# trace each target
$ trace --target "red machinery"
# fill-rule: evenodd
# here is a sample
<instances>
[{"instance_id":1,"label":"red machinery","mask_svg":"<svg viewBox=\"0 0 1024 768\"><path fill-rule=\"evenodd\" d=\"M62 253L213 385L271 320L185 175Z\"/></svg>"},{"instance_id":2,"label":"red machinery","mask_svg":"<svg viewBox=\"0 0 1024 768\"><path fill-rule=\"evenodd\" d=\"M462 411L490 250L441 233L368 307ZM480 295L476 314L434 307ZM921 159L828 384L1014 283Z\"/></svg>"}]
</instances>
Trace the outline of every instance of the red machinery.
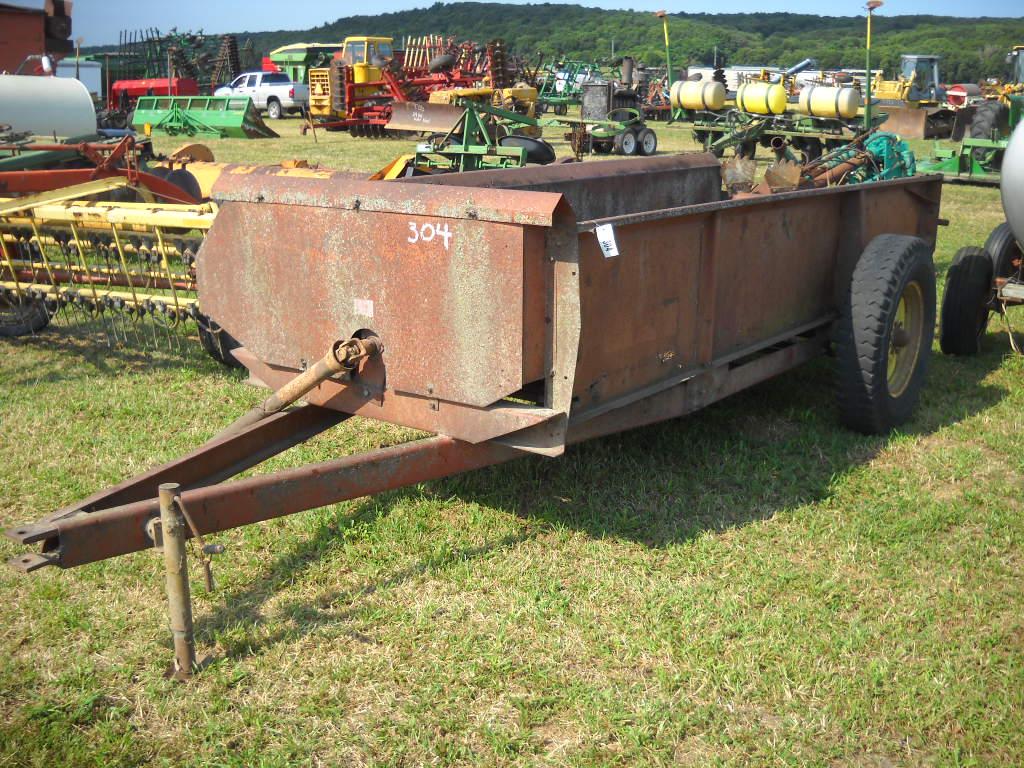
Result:
<instances>
[{"instance_id":1,"label":"red machinery","mask_svg":"<svg viewBox=\"0 0 1024 768\"><path fill-rule=\"evenodd\" d=\"M191 204L199 202L198 185L193 182L185 185L187 189L162 176L143 170L140 165L134 137L126 136L115 144L99 142L75 144L22 144L0 145L0 152L60 152L75 153L90 167L6 171L0 172L0 196L19 196L47 192L103 179L122 177L132 186L148 191L155 198L166 202Z\"/></svg>"},{"instance_id":2,"label":"red machinery","mask_svg":"<svg viewBox=\"0 0 1024 768\"><path fill-rule=\"evenodd\" d=\"M177 77L171 78L165 77L115 81L110 87L107 97L108 108L129 111L140 96L161 95L184 96L199 96L199 84L195 79Z\"/></svg>"},{"instance_id":3,"label":"red machinery","mask_svg":"<svg viewBox=\"0 0 1024 768\"><path fill-rule=\"evenodd\" d=\"M383 137L391 114L391 105L396 102L425 101L432 91L470 87L484 83L495 88L508 85L503 45L498 40L484 47L469 42L458 45L448 39L440 49L433 43L392 53L389 38L347 38L344 50L336 53L329 67L311 69L309 73L310 113L326 130L349 130L355 136ZM447 52L435 56L439 49Z\"/></svg>"}]
</instances>

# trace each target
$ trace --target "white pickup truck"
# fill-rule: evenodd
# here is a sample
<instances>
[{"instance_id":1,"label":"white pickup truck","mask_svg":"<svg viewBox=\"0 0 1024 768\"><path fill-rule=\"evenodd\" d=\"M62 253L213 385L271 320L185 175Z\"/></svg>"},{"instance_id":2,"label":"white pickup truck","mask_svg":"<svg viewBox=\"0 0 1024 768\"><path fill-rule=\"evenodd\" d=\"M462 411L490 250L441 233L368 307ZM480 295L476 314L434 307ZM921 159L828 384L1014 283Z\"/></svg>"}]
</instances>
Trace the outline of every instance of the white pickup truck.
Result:
<instances>
[{"instance_id":1,"label":"white pickup truck","mask_svg":"<svg viewBox=\"0 0 1024 768\"><path fill-rule=\"evenodd\" d=\"M265 110L270 118L275 119L281 118L286 113L299 113L309 104L309 90L307 85L291 81L286 74L277 72L250 72L239 75L230 84L216 89L214 96L249 96L257 110Z\"/></svg>"}]
</instances>

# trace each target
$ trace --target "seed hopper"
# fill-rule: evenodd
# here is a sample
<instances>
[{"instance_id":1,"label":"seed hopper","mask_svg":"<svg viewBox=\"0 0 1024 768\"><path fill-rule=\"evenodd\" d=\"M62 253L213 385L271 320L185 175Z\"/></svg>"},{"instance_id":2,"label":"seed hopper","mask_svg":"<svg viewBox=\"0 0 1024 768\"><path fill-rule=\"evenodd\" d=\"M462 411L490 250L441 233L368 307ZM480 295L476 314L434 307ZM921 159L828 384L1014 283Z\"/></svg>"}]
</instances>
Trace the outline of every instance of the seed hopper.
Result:
<instances>
[{"instance_id":1,"label":"seed hopper","mask_svg":"<svg viewBox=\"0 0 1024 768\"><path fill-rule=\"evenodd\" d=\"M197 280L205 311L242 344L233 354L275 394L194 452L7 532L17 541L39 547L10 561L26 573L48 566L68 568L152 547L161 510L157 485L177 482L175 502L188 511L190 536L198 536L532 455L558 457L573 443L681 416L835 349L841 418L852 429L878 433L909 417L923 382L935 317L933 250L942 178L920 177L783 193L725 196L718 160L707 153L366 182L343 172L293 176L222 173L213 190L218 209L197 256ZM431 432L424 439L231 482L229 478L355 415Z\"/></svg>"}]
</instances>

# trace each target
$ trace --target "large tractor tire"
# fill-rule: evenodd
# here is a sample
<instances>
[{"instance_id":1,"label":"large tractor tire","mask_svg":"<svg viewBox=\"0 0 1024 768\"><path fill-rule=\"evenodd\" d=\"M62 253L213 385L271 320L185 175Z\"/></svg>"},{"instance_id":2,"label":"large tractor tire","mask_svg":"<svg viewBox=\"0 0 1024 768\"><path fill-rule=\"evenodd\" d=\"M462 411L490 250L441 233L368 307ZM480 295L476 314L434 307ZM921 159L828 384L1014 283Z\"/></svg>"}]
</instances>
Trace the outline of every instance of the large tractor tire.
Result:
<instances>
[{"instance_id":1,"label":"large tractor tire","mask_svg":"<svg viewBox=\"0 0 1024 768\"><path fill-rule=\"evenodd\" d=\"M940 349L946 354L965 356L977 354L980 350L980 343L987 327L991 307L993 271L991 258L985 250L977 247L965 247L958 251L947 273L940 322Z\"/></svg>"},{"instance_id":2,"label":"large tractor tire","mask_svg":"<svg viewBox=\"0 0 1024 768\"><path fill-rule=\"evenodd\" d=\"M926 378L929 354L933 338L936 308L934 267L929 246L919 238L887 234L875 237L862 253L855 268L837 327L836 346L839 409L842 422L851 429L867 434L884 434L912 416Z\"/></svg>"},{"instance_id":3,"label":"large tractor tire","mask_svg":"<svg viewBox=\"0 0 1024 768\"><path fill-rule=\"evenodd\" d=\"M976 139L989 140L1007 134L1009 114L1007 106L997 101L986 101L976 107L975 113L969 127L969 137ZM971 150L973 159L988 170L993 171L999 171L1002 163L1003 150L977 147Z\"/></svg>"}]
</instances>

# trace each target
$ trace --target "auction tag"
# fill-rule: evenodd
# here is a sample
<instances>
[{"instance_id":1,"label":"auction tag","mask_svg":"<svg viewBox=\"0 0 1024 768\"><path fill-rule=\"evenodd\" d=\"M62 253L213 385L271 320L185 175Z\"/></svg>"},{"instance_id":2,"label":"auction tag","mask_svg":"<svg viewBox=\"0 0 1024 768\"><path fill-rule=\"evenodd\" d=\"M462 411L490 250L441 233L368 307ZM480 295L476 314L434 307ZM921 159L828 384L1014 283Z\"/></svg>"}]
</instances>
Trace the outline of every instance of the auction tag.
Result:
<instances>
[{"instance_id":1,"label":"auction tag","mask_svg":"<svg viewBox=\"0 0 1024 768\"><path fill-rule=\"evenodd\" d=\"M600 224L595 229L595 233L600 247L605 257L610 258L619 256L619 252L616 241L613 225L609 224Z\"/></svg>"}]
</instances>

